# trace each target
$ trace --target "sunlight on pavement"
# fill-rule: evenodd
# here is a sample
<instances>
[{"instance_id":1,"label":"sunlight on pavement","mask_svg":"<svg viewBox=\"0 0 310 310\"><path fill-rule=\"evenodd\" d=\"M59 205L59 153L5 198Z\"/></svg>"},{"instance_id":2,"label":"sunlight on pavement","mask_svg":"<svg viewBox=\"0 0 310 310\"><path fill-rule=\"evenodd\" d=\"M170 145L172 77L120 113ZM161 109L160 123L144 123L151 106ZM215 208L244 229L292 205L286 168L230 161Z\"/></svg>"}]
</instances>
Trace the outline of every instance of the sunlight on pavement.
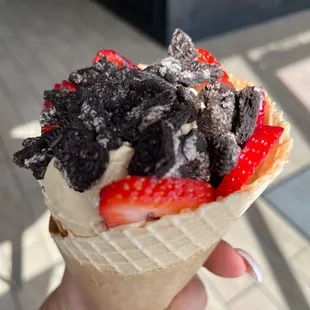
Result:
<instances>
[{"instance_id":1,"label":"sunlight on pavement","mask_svg":"<svg viewBox=\"0 0 310 310\"><path fill-rule=\"evenodd\" d=\"M24 139L30 137L35 137L40 135L41 133L40 125L38 121L36 120L34 120L27 123L14 127L10 132L10 136L15 139Z\"/></svg>"}]
</instances>

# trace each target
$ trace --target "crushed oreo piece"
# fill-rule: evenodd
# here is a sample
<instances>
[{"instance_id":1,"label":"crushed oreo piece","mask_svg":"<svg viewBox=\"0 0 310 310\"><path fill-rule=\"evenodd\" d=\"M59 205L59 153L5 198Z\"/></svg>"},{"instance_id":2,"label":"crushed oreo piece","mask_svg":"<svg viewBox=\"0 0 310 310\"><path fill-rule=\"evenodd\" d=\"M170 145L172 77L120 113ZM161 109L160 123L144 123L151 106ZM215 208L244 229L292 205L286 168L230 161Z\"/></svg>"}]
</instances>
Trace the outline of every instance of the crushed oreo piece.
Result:
<instances>
[{"instance_id":1,"label":"crushed oreo piece","mask_svg":"<svg viewBox=\"0 0 310 310\"><path fill-rule=\"evenodd\" d=\"M226 132L230 131L232 124L232 120L228 116L223 110L219 104L215 102L210 102L198 118L197 125L199 129L207 138L211 138L216 137Z\"/></svg>"},{"instance_id":2,"label":"crushed oreo piece","mask_svg":"<svg viewBox=\"0 0 310 310\"><path fill-rule=\"evenodd\" d=\"M70 74L69 78L69 82L70 81L78 85L87 86L93 85L97 80L99 75L99 72L93 67L90 67L86 68L77 70Z\"/></svg>"},{"instance_id":3,"label":"crushed oreo piece","mask_svg":"<svg viewBox=\"0 0 310 310\"><path fill-rule=\"evenodd\" d=\"M235 134L237 139L237 143L241 146L247 141L254 131L260 108L262 104L263 98L263 94L259 91L253 87L247 87L242 90L236 94L236 115L234 119L234 125L233 131Z\"/></svg>"},{"instance_id":4,"label":"crushed oreo piece","mask_svg":"<svg viewBox=\"0 0 310 310\"><path fill-rule=\"evenodd\" d=\"M177 59L170 57L168 57L158 61L152 65L148 66L145 71L155 74L161 77L167 81L172 84L179 84L189 86L199 85L200 84L207 81L213 81L222 76L222 70L218 65L214 64L209 64L195 61L189 62L182 62Z\"/></svg>"},{"instance_id":5,"label":"crushed oreo piece","mask_svg":"<svg viewBox=\"0 0 310 310\"><path fill-rule=\"evenodd\" d=\"M155 176L159 178L163 177L175 163L175 149L173 133L173 127L167 122L160 120L146 128L141 134L134 148L135 151L129 166L128 171L131 175L151 176Z\"/></svg>"},{"instance_id":6,"label":"crushed oreo piece","mask_svg":"<svg viewBox=\"0 0 310 310\"><path fill-rule=\"evenodd\" d=\"M180 30L175 30L167 57L154 63L143 70L126 67L120 68L103 56L92 66L74 71L69 77L70 82L75 84L74 91L68 91L65 87L44 91L44 100L52 104L46 105L40 116L42 131L41 137L26 139L23 143L23 149L14 155L14 162L18 165L32 170L34 175L38 180L44 178L45 171L52 158L55 158L55 165L63 174L72 188L81 192L88 189L101 178L107 167L109 159L109 151L117 149L125 142L130 144L135 150L129 168L129 174L163 177L167 176L191 178L209 182L211 173L219 178L232 169L236 163L241 147L253 131L262 97L260 91L250 87L239 92L217 81L223 73L219 65L197 62L197 50L190 38ZM198 94L191 91L188 86L198 85L204 82L208 82L204 89ZM189 132L182 126L187 124L197 127Z\"/></svg>"},{"instance_id":7,"label":"crushed oreo piece","mask_svg":"<svg viewBox=\"0 0 310 310\"><path fill-rule=\"evenodd\" d=\"M163 119L166 114L171 111L171 104L165 104L167 105L163 105L153 106L149 108L143 113L144 115L142 118L142 120L138 128L141 133L144 129L145 129L150 125L155 122L161 119Z\"/></svg>"},{"instance_id":8,"label":"crushed oreo piece","mask_svg":"<svg viewBox=\"0 0 310 310\"><path fill-rule=\"evenodd\" d=\"M53 156L49 150L46 143L42 137L37 137L35 138L28 138L23 141L24 148L20 151L16 152L13 157L13 162L20 167L24 168L29 169L33 172L33 176L37 179L43 179L47 166L51 160Z\"/></svg>"},{"instance_id":9,"label":"crushed oreo piece","mask_svg":"<svg viewBox=\"0 0 310 310\"><path fill-rule=\"evenodd\" d=\"M56 156L57 161L56 162L57 167L63 174L71 187L77 191L81 192L88 189L100 179L107 167L109 160L109 154L107 149L101 146L97 142L89 141L84 141L81 143L76 143L62 153L61 156Z\"/></svg>"},{"instance_id":10,"label":"crushed oreo piece","mask_svg":"<svg viewBox=\"0 0 310 310\"><path fill-rule=\"evenodd\" d=\"M182 137L183 142L182 145L182 151L185 156L187 160L191 161L197 158L197 154L200 153L208 153L208 144L206 139L204 135L197 129L192 129L189 134L185 135L187 136Z\"/></svg>"},{"instance_id":11,"label":"crushed oreo piece","mask_svg":"<svg viewBox=\"0 0 310 310\"><path fill-rule=\"evenodd\" d=\"M238 145L234 133L228 132L218 136L217 138L212 140L210 147L211 167L211 171L219 176L223 176L231 171L237 164L241 149Z\"/></svg>"},{"instance_id":12,"label":"crushed oreo piece","mask_svg":"<svg viewBox=\"0 0 310 310\"><path fill-rule=\"evenodd\" d=\"M228 132L232 129L234 110L235 110L235 95L233 91L230 87L225 85L218 82L214 82L216 83L211 83L201 92L200 97L204 104L205 108L201 113L197 121L197 125L200 131L204 133L205 136L209 138L213 138L222 134Z\"/></svg>"},{"instance_id":13,"label":"crushed oreo piece","mask_svg":"<svg viewBox=\"0 0 310 310\"><path fill-rule=\"evenodd\" d=\"M69 127L59 132L57 136L54 136L54 138L50 138L49 144L49 148L52 150L56 157L61 157L64 151L68 150L66 149L71 149L74 145L78 144L82 144L87 142L90 141L95 141L95 137L94 132L86 130L83 126L77 127L79 126L72 126L74 127Z\"/></svg>"},{"instance_id":14,"label":"crushed oreo piece","mask_svg":"<svg viewBox=\"0 0 310 310\"><path fill-rule=\"evenodd\" d=\"M100 145L109 150L114 150L120 147L122 143L122 141L119 136L119 133L118 128L112 127L108 127L99 132L97 136L96 135L96 140Z\"/></svg>"},{"instance_id":15,"label":"crushed oreo piece","mask_svg":"<svg viewBox=\"0 0 310 310\"><path fill-rule=\"evenodd\" d=\"M182 145L182 152L188 162L180 166L179 170L181 177L187 177L187 175L191 174L191 178L202 180L207 182L210 177L210 168L209 170L210 162L208 148L208 143L204 135L197 129L192 129L188 135L181 137Z\"/></svg>"},{"instance_id":16,"label":"crushed oreo piece","mask_svg":"<svg viewBox=\"0 0 310 310\"><path fill-rule=\"evenodd\" d=\"M193 62L192 61L196 59L198 55L198 53L194 44L189 36L185 33L179 29L176 29L174 33L173 34L170 46L168 48L168 57L172 57L179 60L184 62L189 61Z\"/></svg>"}]
</instances>

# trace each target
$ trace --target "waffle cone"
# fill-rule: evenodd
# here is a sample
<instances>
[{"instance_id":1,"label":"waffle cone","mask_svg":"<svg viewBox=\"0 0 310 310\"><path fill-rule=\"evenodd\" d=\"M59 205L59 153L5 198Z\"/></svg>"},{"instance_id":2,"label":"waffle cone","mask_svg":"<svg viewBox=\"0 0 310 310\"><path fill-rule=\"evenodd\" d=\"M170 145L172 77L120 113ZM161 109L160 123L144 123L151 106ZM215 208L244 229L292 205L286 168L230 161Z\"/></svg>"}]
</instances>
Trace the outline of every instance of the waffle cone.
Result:
<instances>
[{"instance_id":1,"label":"waffle cone","mask_svg":"<svg viewBox=\"0 0 310 310\"><path fill-rule=\"evenodd\" d=\"M219 201L203 205L195 211L174 215L164 216L160 220L148 223L142 226L132 225L122 226L113 230L99 233L91 237L83 238L64 231L60 223L51 218L50 231L66 263L69 270L83 290L93 309L104 310L163 310L168 306L172 299L186 284L195 274L206 259L231 226L261 194L265 189L280 173L287 162L292 143L289 137L289 125L282 119L282 113L277 112L274 104L267 96L266 113L266 124L283 127L284 131L279 141L259 167L249 183L240 190ZM252 84L231 76L231 80L238 90Z\"/></svg>"}]
</instances>

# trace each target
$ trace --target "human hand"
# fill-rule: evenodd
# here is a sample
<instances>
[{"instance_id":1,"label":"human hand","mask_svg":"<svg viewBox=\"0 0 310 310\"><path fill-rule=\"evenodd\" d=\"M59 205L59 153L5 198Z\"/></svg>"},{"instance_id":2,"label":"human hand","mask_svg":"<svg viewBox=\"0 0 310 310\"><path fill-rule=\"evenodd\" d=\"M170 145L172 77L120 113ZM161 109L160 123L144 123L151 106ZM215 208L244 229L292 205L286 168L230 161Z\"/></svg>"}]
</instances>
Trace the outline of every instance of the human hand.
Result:
<instances>
[{"instance_id":1,"label":"human hand","mask_svg":"<svg viewBox=\"0 0 310 310\"><path fill-rule=\"evenodd\" d=\"M216 275L227 278L235 278L247 273L251 274L260 283L262 279L261 272L258 266L252 258L247 253L242 250L232 248L229 244L224 241L221 241L204 264L204 267ZM44 303L41 310L92 310L87 305L83 298L83 294L75 284L69 272L66 270L60 286L55 291ZM204 310L208 302L208 298L205 287L197 275L195 275L192 279L172 301L167 310Z\"/></svg>"}]
</instances>

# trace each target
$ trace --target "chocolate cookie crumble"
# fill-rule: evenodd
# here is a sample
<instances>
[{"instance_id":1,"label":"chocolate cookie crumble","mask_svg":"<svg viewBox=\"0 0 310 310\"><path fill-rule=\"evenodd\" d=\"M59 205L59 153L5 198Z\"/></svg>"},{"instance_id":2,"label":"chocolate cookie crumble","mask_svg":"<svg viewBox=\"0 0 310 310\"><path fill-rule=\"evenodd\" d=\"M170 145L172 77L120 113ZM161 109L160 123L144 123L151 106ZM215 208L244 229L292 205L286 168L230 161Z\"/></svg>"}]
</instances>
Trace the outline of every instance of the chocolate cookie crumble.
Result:
<instances>
[{"instance_id":1,"label":"chocolate cookie crumble","mask_svg":"<svg viewBox=\"0 0 310 310\"><path fill-rule=\"evenodd\" d=\"M77 70L70 74L68 80L44 92L44 106L39 119L42 131L41 137L26 139L23 143L23 149L14 154L14 161L17 165L31 170L36 179L43 179L48 165L53 158L56 167L63 175L74 190L81 192L90 188L102 177L109 163L109 151L117 149L125 142L135 150L127 172L132 175L163 177L167 176L202 180L207 182L220 178L227 173L235 166L244 143L253 132L262 98L261 93L256 89L249 87L239 92L217 80L223 75L220 65L201 62L197 60L197 50L190 38L180 30L175 30L167 56L142 70L132 67L127 67L125 62L122 67L108 61L104 55L90 67ZM206 82L204 89L198 93L189 88ZM182 129L184 125L190 126L186 132Z\"/></svg>"}]
</instances>

